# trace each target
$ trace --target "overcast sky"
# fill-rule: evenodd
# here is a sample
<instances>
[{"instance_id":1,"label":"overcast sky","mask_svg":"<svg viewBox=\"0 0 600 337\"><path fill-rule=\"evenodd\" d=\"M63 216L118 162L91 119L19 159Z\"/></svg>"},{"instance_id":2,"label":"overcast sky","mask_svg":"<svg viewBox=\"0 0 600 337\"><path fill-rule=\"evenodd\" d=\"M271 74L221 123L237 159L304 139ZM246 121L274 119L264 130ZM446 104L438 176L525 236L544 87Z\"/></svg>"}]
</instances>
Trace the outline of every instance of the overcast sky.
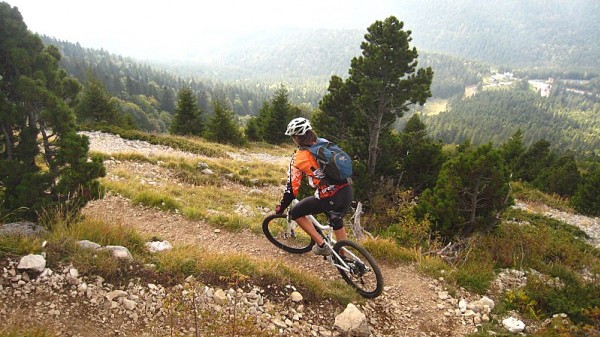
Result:
<instances>
[{"instance_id":1,"label":"overcast sky","mask_svg":"<svg viewBox=\"0 0 600 337\"><path fill-rule=\"evenodd\" d=\"M382 20L394 13L390 8L399 0L303 0L299 1L277 0L212 0L208 1L190 0L149 0L143 1L117 0L88 1L84 0L2 0L19 9L28 28L33 32L80 44L90 48L103 48L112 53L144 59L191 57L220 43L226 42L228 37L235 33L282 27L351 28L365 29L376 20Z\"/></svg>"}]
</instances>

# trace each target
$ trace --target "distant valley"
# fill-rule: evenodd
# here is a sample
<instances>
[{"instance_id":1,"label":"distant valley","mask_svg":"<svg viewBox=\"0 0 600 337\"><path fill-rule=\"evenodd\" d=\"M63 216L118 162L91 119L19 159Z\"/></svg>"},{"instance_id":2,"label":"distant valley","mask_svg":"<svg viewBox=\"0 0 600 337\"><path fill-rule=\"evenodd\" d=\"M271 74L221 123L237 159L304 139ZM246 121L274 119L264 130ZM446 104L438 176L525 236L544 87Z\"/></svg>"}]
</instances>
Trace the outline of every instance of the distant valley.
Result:
<instances>
[{"instance_id":1,"label":"distant valley","mask_svg":"<svg viewBox=\"0 0 600 337\"><path fill-rule=\"evenodd\" d=\"M545 137L557 148L592 154L599 148L600 130L600 46L589 38L600 34L600 23L592 15L600 10L598 2L581 0L566 3L556 0L527 2L507 1L485 5L471 0L451 2L407 0L399 4L396 13L412 33L414 46L419 50L419 67L431 66L434 71L431 102L436 102L435 114L429 114L425 121L431 136L447 143L457 143L469 139L475 143L490 141L497 143L506 139L520 127L528 144ZM353 57L360 56L360 44L367 29L362 30L290 29L241 36L234 43L193 59L146 64L105 51L91 50L77 44L45 37L45 43L58 45L64 55L62 63L67 70L84 83L87 68L102 79L109 93L139 106L138 119L145 120L143 130L162 132L168 123L168 115L161 115L162 110L172 115L172 101L180 87L189 86L197 93L200 107L209 114L213 112L210 102L214 97L224 97L238 116L256 115L264 102L283 84L288 89L290 101L300 106L308 114L317 108L332 75L346 77ZM515 81L494 80L494 75L512 73ZM500 123L481 123L482 118L493 121L489 116L503 116ZM514 94L515 87L531 90L531 95ZM158 100L158 108L144 102L146 96ZM510 104L523 106L517 110ZM518 110L519 116L511 115Z\"/></svg>"}]
</instances>

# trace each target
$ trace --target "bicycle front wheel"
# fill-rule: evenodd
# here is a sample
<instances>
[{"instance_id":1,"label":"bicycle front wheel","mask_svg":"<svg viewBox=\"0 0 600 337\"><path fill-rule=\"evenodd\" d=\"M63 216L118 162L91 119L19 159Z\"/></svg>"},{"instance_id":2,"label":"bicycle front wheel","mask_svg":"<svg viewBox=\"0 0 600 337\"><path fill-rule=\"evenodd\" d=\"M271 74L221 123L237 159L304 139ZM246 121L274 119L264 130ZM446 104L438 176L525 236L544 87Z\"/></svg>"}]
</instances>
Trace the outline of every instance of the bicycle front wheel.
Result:
<instances>
[{"instance_id":1,"label":"bicycle front wheel","mask_svg":"<svg viewBox=\"0 0 600 337\"><path fill-rule=\"evenodd\" d=\"M374 298L380 295L383 290L384 282L381 271L375 261L365 249L357 243L349 240L340 240L335 244L333 248L336 253L341 256L343 261L336 261L335 264L343 279L357 291L362 296L366 298Z\"/></svg>"},{"instance_id":2,"label":"bicycle front wheel","mask_svg":"<svg viewBox=\"0 0 600 337\"><path fill-rule=\"evenodd\" d=\"M294 221L288 222L286 214L272 214L264 219L262 227L264 234L271 243L287 252L299 254L309 252L315 243L306 232L303 231Z\"/></svg>"}]
</instances>

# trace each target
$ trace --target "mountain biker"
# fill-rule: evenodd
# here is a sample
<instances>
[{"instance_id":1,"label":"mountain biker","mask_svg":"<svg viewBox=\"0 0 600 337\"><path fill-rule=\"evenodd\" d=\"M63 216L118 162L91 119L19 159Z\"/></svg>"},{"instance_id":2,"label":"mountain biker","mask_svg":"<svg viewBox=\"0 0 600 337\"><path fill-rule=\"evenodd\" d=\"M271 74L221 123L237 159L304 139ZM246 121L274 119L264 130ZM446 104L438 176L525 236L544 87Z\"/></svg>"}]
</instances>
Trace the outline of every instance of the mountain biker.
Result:
<instances>
[{"instance_id":1,"label":"mountain biker","mask_svg":"<svg viewBox=\"0 0 600 337\"><path fill-rule=\"evenodd\" d=\"M285 135L291 136L294 142L298 147L292 156L289 167L287 184L282 199L275 209L277 214L281 214L298 195L302 178L305 174L308 178L309 185L316 190L314 195L304 198L290 209L289 218L297 223L316 243L312 250L314 254L326 256L331 254L331 248L327 245L306 216L312 214L326 213L332 227L337 241L347 238L343 222L343 217L350 208L353 197L352 187L348 181L332 183L323 178L319 179L316 175L323 176L316 172L319 166L315 158L307 148L316 143L318 139L312 128L308 119L300 117L289 122Z\"/></svg>"}]
</instances>

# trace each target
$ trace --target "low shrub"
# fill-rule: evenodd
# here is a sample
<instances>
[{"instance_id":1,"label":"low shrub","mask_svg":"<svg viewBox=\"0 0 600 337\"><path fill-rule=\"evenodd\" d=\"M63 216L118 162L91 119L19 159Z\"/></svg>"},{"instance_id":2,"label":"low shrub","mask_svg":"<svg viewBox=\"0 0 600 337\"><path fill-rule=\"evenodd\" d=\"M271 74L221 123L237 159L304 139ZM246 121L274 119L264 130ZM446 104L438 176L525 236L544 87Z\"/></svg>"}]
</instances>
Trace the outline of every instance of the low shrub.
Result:
<instances>
[{"instance_id":1,"label":"low shrub","mask_svg":"<svg viewBox=\"0 0 600 337\"><path fill-rule=\"evenodd\" d=\"M173 198L167 194L151 190L145 190L140 192L132 198L133 203L141 204L146 206L155 207L164 210L168 210L172 211L177 210L182 208L181 204Z\"/></svg>"},{"instance_id":2,"label":"low shrub","mask_svg":"<svg viewBox=\"0 0 600 337\"><path fill-rule=\"evenodd\" d=\"M43 239L38 237L30 237L18 235L0 235L0 258L15 256L21 256L31 254L37 254L43 250L42 245Z\"/></svg>"},{"instance_id":3,"label":"low shrub","mask_svg":"<svg viewBox=\"0 0 600 337\"><path fill-rule=\"evenodd\" d=\"M569 201L565 198L561 197L557 195L553 195L545 193L537 189L529 184L525 182L510 182L511 189L511 193L515 199L526 200L524 201L535 202L547 205L554 208L564 211L572 212L573 208L569 206Z\"/></svg>"},{"instance_id":4,"label":"low shrub","mask_svg":"<svg viewBox=\"0 0 600 337\"><path fill-rule=\"evenodd\" d=\"M496 275L495 275L493 267L493 261L488 261L480 259L475 259L471 260L468 260L466 264L458 269L452 274L452 279L454 279L458 285L470 291L480 294L485 294L489 288Z\"/></svg>"},{"instance_id":5,"label":"low shrub","mask_svg":"<svg viewBox=\"0 0 600 337\"><path fill-rule=\"evenodd\" d=\"M596 282L583 282L577 277L570 277L553 281L550 281L541 277L532 276L528 278L527 284L524 290L528 297L535 300L540 310L547 316L551 316L558 313L566 313L576 323L598 324L600 322L594 319L585 315L586 310L595 310L600 307L600 283Z\"/></svg>"},{"instance_id":6,"label":"low shrub","mask_svg":"<svg viewBox=\"0 0 600 337\"><path fill-rule=\"evenodd\" d=\"M400 246L390 239L380 238L369 238L361 241L361 243L373 257L377 260L385 261L390 263L405 262L413 262L417 260L420 253L417 249L411 248L407 248Z\"/></svg>"}]
</instances>

